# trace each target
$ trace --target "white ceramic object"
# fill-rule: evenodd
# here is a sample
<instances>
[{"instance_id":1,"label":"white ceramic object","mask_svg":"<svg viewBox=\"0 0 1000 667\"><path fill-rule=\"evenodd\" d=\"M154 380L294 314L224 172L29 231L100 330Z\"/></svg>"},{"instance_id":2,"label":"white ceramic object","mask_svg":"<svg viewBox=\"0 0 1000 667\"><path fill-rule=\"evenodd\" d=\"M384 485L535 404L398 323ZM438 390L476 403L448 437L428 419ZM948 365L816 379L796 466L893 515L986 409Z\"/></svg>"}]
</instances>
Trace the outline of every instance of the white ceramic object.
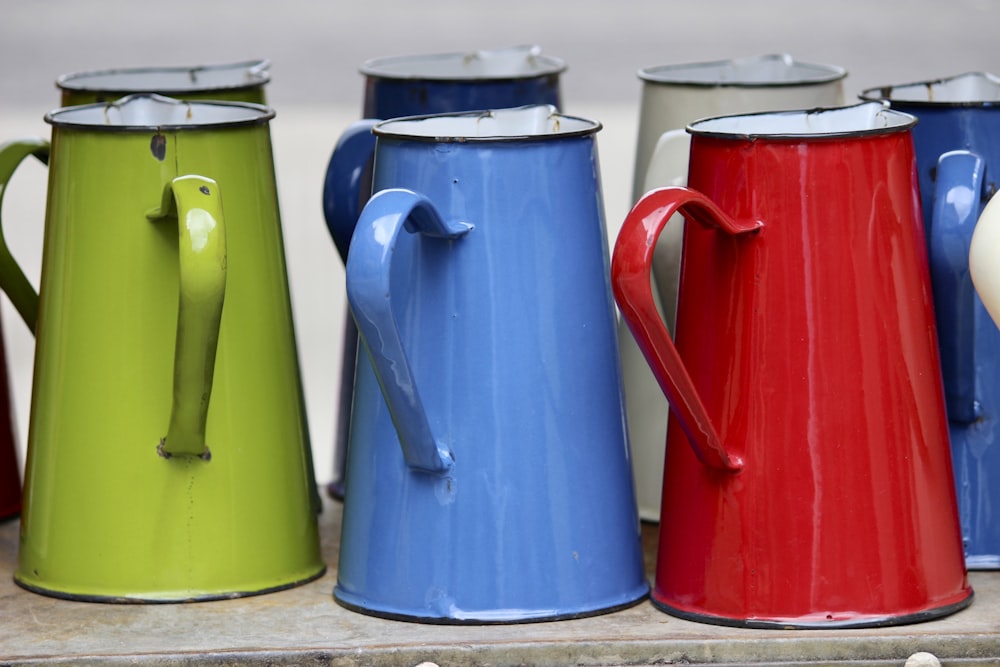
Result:
<instances>
[{"instance_id":1,"label":"white ceramic object","mask_svg":"<svg viewBox=\"0 0 1000 667\"><path fill-rule=\"evenodd\" d=\"M980 298L995 323L1000 327L1000 197L994 195L981 214L972 236L969 255L969 267L973 283Z\"/></svg>"}]
</instances>

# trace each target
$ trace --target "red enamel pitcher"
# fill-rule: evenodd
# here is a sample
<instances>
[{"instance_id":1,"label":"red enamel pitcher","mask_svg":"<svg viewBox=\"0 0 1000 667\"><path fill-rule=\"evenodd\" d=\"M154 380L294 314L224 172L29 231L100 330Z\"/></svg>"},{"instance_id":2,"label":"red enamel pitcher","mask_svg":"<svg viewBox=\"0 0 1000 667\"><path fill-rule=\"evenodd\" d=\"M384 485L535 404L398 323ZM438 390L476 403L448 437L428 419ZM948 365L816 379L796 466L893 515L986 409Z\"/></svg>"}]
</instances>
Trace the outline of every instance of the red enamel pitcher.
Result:
<instances>
[{"instance_id":1,"label":"red enamel pitcher","mask_svg":"<svg viewBox=\"0 0 1000 667\"><path fill-rule=\"evenodd\" d=\"M612 268L614 293L621 311L670 403L654 603L668 613L704 622L755 627L863 627L915 622L955 612L973 599L963 560L912 140L913 117L873 103L840 108L720 117L691 123L689 185L647 192L628 215L616 243ZM686 216L676 334L672 342L650 293L650 268L655 242L666 221L678 210Z\"/></svg>"}]
</instances>

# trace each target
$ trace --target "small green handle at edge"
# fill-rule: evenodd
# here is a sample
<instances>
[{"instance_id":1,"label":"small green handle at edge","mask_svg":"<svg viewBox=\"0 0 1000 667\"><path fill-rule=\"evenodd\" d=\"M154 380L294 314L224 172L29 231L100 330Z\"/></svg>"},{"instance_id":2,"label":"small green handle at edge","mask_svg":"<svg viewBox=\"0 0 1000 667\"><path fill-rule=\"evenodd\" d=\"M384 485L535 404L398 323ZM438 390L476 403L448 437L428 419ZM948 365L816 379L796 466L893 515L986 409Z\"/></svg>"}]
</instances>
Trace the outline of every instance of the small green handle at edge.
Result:
<instances>
[{"instance_id":1,"label":"small green handle at edge","mask_svg":"<svg viewBox=\"0 0 1000 667\"><path fill-rule=\"evenodd\" d=\"M179 234L180 286L174 368L173 404L167 434L158 445L158 453L167 458L174 456L196 456L209 461L210 451L206 442L206 427L226 284L227 262L225 228L220 189L215 181L201 176L190 175L174 178L164 189L162 206L146 215L151 220L177 217Z\"/></svg>"},{"instance_id":2,"label":"small green handle at edge","mask_svg":"<svg viewBox=\"0 0 1000 667\"><path fill-rule=\"evenodd\" d=\"M38 295L11 253L4 238L2 224L0 224L0 286L7 295L31 332L36 333L38 306ZM32 154L44 164L48 164L50 145L46 139L36 138L12 141L0 145L0 210L2 210L2 199L9 181L19 164Z\"/></svg>"}]
</instances>

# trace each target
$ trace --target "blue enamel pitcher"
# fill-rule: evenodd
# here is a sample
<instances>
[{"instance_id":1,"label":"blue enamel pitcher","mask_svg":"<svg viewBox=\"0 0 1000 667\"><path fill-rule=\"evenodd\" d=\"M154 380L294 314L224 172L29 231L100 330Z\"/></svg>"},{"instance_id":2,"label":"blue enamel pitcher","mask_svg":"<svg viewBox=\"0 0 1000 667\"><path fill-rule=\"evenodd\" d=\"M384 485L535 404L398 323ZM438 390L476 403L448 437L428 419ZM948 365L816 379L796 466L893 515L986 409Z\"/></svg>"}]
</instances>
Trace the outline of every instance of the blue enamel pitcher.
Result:
<instances>
[{"instance_id":1,"label":"blue enamel pitcher","mask_svg":"<svg viewBox=\"0 0 1000 667\"><path fill-rule=\"evenodd\" d=\"M560 115L550 105L391 120L377 124L373 196L363 210L351 241L346 270L348 298L370 364L359 364L355 391L336 600L345 607L379 616L438 623L503 623L569 618L613 610L637 602L647 594L625 424L596 143L597 122Z\"/></svg>"},{"instance_id":2,"label":"blue enamel pitcher","mask_svg":"<svg viewBox=\"0 0 1000 667\"><path fill-rule=\"evenodd\" d=\"M360 72L364 77L363 119L351 124L340 137L329 161L324 181L323 202L325 220L341 259L346 261L348 245L361 208L371 194L371 172L375 143L371 128L379 120L400 117L546 104L561 107L560 76L567 66L561 59L545 55L536 44L474 51L382 57L369 60L361 65ZM333 479L326 488L332 498L342 499L358 340L353 321L348 316L345 322L340 384L334 441Z\"/></svg>"},{"instance_id":3,"label":"blue enamel pitcher","mask_svg":"<svg viewBox=\"0 0 1000 667\"><path fill-rule=\"evenodd\" d=\"M975 225L988 200L996 192L1000 167L1000 78L988 73L974 72L938 80L868 89L861 94L864 99L886 100L894 108L918 117L913 132L929 257L956 486L967 566L971 569L992 569L1000 567L1000 366L1000 331L991 319L972 284L969 267L969 249Z\"/></svg>"}]
</instances>

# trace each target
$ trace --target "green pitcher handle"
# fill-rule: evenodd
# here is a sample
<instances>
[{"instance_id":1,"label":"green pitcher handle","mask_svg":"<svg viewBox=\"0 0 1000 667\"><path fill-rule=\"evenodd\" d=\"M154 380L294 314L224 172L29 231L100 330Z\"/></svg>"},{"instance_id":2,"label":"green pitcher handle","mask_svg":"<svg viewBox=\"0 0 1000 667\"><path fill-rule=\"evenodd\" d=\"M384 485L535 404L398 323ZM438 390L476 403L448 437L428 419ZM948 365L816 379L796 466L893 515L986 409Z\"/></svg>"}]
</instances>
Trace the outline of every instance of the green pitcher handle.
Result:
<instances>
[{"instance_id":1,"label":"green pitcher handle","mask_svg":"<svg viewBox=\"0 0 1000 667\"><path fill-rule=\"evenodd\" d=\"M227 264L225 227L219 186L215 181L200 176L188 175L175 178L165 186L161 207L146 214L150 221L176 217L178 221L180 281L178 316L173 385L173 402L167 434L159 443L158 452L167 459L173 456L197 456L205 460L210 460L210 451L206 443L206 427L226 284Z\"/></svg>"},{"instance_id":2,"label":"green pitcher handle","mask_svg":"<svg viewBox=\"0 0 1000 667\"><path fill-rule=\"evenodd\" d=\"M38 295L9 250L4 237L2 224L0 224L0 286L7 295L31 332L35 334L38 308ZM2 210L2 199L9 181L19 164L29 156L33 155L44 164L48 164L50 145L47 140L39 138L12 141L0 145L0 210Z\"/></svg>"}]
</instances>

